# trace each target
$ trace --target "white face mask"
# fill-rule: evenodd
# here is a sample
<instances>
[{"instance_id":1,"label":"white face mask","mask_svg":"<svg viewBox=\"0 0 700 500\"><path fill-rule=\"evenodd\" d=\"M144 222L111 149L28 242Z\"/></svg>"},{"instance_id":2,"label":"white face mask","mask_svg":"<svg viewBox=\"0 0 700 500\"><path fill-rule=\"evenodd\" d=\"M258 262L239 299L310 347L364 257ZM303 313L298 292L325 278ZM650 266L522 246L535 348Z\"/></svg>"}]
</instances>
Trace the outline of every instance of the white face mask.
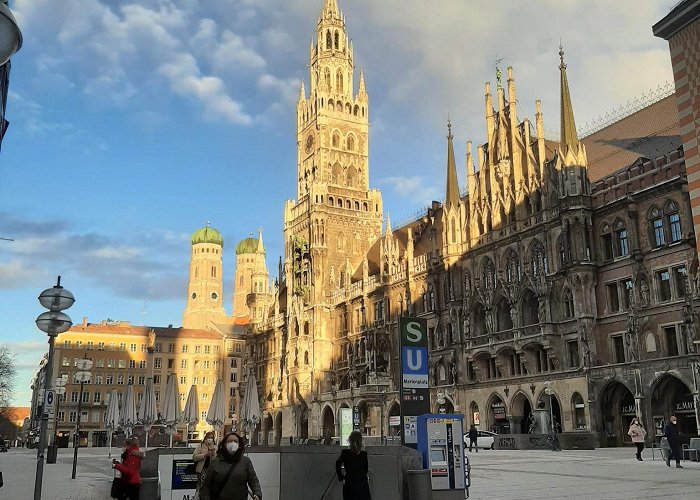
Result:
<instances>
[{"instance_id":1,"label":"white face mask","mask_svg":"<svg viewBox=\"0 0 700 500\"><path fill-rule=\"evenodd\" d=\"M230 442L226 444L227 451L232 455L236 453L239 448L239 443L237 442Z\"/></svg>"}]
</instances>

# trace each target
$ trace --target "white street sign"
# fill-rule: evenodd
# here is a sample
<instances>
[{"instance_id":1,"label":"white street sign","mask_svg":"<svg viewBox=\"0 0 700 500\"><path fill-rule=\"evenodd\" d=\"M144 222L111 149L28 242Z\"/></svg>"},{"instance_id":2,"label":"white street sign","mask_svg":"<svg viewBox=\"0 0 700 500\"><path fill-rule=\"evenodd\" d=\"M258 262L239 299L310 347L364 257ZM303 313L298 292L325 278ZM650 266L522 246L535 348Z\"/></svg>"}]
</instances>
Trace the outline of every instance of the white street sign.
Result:
<instances>
[{"instance_id":1,"label":"white street sign","mask_svg":"<svg viewBox=\"0 0 700 500\"><path fill-rule=\"evenodd\" d=\"M51 389L46 392L44 403L44 412L49 414L50 416L54 414L55 406L55 392Z\"/></svg>"}]
</instances>

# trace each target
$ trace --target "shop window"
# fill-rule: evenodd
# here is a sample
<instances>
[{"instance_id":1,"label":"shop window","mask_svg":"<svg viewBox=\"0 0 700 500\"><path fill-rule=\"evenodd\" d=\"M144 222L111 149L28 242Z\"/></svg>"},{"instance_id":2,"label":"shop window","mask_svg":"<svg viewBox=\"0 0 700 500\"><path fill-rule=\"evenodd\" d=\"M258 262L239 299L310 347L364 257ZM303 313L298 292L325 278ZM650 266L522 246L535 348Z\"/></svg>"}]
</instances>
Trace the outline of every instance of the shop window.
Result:
<instances>
[{"instance_id":1,"label":"shop window","mask_svg":"<svg viewBox=\"0 0 700 500\"><path fill-rule=\"evenodd\" d=\"M571 398L573 409L574 425L576 430L582 430L587 428L585 416L585 405L583 399L579 393L574 393Z\"/></svg>"}]
</instances>

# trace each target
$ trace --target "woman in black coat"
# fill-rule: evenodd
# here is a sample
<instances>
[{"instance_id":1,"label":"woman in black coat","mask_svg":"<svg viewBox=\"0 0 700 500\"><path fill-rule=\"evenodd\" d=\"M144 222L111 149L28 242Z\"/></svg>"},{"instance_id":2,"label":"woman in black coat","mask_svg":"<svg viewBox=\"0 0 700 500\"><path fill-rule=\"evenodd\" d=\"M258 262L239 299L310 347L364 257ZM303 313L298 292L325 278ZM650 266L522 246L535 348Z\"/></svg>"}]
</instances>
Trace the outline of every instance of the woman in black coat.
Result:
<instances>
[{"instance_id":1,"label":"woman in black coat","mask_svg":"<svg viewBox=\"0 0 700 500\"><path fill-rule=\"evenodd\" d=\"M366 451L363 450L362 437L360 431L353 431L348 438L349 448L342 450L341 454L336 463L336 471L339 481L344 481L343 490L343 496L344 500L371 500L371 496L368 479L368 460Z\"/></svg>"}]
</instances>

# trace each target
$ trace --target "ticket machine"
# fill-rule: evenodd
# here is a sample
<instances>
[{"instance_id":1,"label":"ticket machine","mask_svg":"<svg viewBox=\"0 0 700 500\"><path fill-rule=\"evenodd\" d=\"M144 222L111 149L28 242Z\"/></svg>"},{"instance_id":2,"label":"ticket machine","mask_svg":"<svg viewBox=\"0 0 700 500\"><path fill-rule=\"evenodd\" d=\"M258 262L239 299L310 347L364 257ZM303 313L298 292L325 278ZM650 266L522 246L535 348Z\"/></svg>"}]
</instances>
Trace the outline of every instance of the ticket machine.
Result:
<instances>
[{"instance_id":1,"label":"ticket machine","mask_svg":"<svg viewBox=\"0 0 700 500\"><path fill-rule=\"evenodd\" d=\"M453 414L427 414L418 417L418 451L422 454L424 468L430 470L432 488L434 492L446 490L461 491L464 499L466 468L464 452L463 425L463 415Z\"/></svg>"}]
</instances>

